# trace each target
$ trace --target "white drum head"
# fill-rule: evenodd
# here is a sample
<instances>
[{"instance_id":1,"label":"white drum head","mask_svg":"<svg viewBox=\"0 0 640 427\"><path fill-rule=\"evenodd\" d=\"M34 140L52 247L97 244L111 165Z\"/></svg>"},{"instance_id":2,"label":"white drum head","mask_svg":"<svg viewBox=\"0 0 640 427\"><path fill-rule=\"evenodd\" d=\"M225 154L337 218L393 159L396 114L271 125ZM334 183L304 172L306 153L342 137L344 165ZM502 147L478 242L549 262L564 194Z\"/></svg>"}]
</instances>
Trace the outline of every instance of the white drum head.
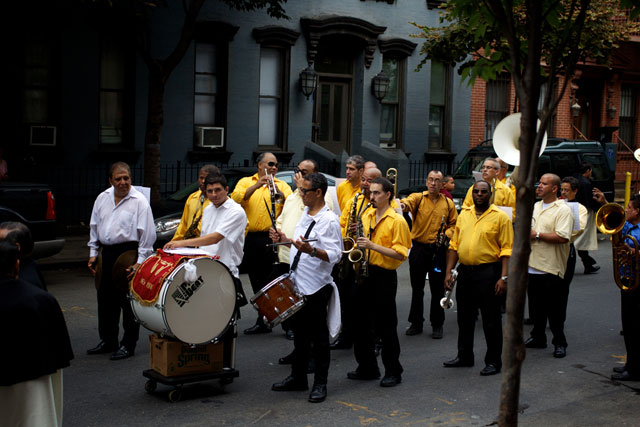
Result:
<instances>
[{"instance_id":1,"label":"white drum head","mask_svg":"<svg viewBox=\"0 0 640 427\"><path fill-rule=\"evenodd\" d=\"M170 277L172 281L166 293L164 304L166 321L172 333L177 339L190 344L202 344L219 337L226 329L234 313L236 305L236 292L233 278L226 266L221 262L207 258L200 258L193 261L197 269L198 280L192 284L186 283L184 279L185 272L184 264L174 271Z\"/></svg>"}]
</instances>

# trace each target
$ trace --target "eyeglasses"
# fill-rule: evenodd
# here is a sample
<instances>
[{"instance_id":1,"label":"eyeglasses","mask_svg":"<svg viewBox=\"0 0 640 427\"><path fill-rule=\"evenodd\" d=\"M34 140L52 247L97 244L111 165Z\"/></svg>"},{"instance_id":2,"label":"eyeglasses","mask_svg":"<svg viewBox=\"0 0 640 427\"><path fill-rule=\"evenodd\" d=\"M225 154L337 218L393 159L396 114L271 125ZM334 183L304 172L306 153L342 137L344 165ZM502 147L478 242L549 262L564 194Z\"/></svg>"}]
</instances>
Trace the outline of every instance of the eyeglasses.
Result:
<instances>
[{"instance_id":1,"label":"eyeglasses","mask_svg":"<svg viewBox=\"0 0 640 427\"><path fill-rule=\"evenodd\" d=\"M300 187L300 190L303 195L306 195L308 192L317 190L317 188L313 188L307 189Z\"/></svg>"},{"instance_id":2,"label":"eyeglasses","mask_svg":"<svg viewBox=\"0 0 640 427\"><path fill-rule=\"evenodd\" d=\"M294 174L300 173L302 176L306 176L307 172L306 170L298 169L300 168L295 168L294 170Z\"/></svg>"},{"instance_id":3,"label":"eyeglasses","mask_svg":"<svg viewBox=\"0 0 640 427\"><path fill-rule=\"evenodd\" d=\"M475 189L473 189L472 192L474 194L485 194L489 193L489 190Z\"/></svg>"},{"instance_id":4,"label":"eyeglasses","mask_svg":"<svg viewBox=\"0 0 640 427\"><path fill-rule=\"evenodd\" d=\"M270 167L276 167L276 168L278 167L278 163L276 162L269 162L266 164Z\"/></svg>"}]
</instances>

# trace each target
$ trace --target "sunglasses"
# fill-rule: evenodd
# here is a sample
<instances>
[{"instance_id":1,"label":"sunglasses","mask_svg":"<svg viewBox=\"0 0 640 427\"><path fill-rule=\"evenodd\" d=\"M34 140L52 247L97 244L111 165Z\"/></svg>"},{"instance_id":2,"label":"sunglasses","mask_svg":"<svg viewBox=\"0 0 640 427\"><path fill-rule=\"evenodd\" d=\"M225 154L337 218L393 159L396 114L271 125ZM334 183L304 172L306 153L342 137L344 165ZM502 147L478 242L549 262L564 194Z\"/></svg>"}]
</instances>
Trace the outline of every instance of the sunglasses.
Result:
<instances>
[{"instance_id":1,"label":"sunglasses","mask_svg":"<svg viewBox=\"0 0 640 427\"><path fill-rule=\"evenodd\" d=\"M309 192L312 191L316 191L317 189L318 188L313 188L307 189L300 187L300 190L303 195L305 195Z\"/></svg>"},{"instance_id":2,"label":"sunglasses","mask_svg":"<svg viewBox=\"0 0 640 427\"><path fill-rule=\"evenodd\" d=\"M278 163L276 162L275 162L271 161L273 162L269 162L266 164L270 167L276 167L276 168L278 167Z\"/></svg>"},{"instance_id":3,"label":"sunglasses","mask_svg":"<svg viewBox=\"0 0 640 427\"><path fill-rule=\"evenodd\" d=\"M489 193L489 190L473 189L472 192L474 194L485 194Z\"/></svg>"},{"instance_id":4,"label":"sunglasses","mask_svg":"<svg viewBox=\"0 0 640 427\"><path fill-rule=\"evenodd\" d=\"M305 176L307 173L307 171L299 169L300 168L295 168L294 173L295 174L299 173L303 176Z\"/></svg>"}]
</instances>

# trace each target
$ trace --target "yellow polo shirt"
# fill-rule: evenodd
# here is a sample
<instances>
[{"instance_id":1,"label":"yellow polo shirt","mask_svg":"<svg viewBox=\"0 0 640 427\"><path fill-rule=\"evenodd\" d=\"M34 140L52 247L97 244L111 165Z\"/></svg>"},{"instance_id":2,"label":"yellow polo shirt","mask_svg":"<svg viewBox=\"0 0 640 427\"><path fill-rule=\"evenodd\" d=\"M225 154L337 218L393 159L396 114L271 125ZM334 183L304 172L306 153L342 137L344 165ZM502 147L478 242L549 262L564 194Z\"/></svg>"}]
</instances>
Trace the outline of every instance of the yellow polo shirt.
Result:
<instances>
[{"instance_id":1,"label":"yellow polo shirt","mask_svg":"<svg viewBox=\"0 0 640 427\"><path fill-rule=\"evenodd\" d=\"M460 263L466 265L478 265L497 262L504 256L511 256L513 244L513 227L508 215L493 204L477 219L474 205L469 208L463 208L456 223L453 236L450 242L449 249L457 251Z\"/></svg>"},{"instance_id":2,"label":"yellow polo shirt","mask_svg":"<svg viewBox=\"0 0 640 427\"><path fill-rule=\"evenodd\" d=\"M201 217L197 228L197 232L195 237L199 238L202 224L201 218L203 210L210 204L209 199L204 195L204 202L201 206L200 199L203 194L201 190L197 190L188 197L184 208L180 223L176 231L172 240L182 240L185 234L195 217Z\"/></svg>"},{"instance_id":3,"label":"yellow polo shirt","mask_svg":"<svg viewBox=\"0 0 640 427\"><path fill-rule=\"evenodd\" d=\"M574 219L571 210L563 200L559 199L551 203L543 210L542 207L543 202L539 201L535 203L532 217L533 230L540 233L549 233L554 232L559 236L570 240L572 236ZM543 272L552 274L563 278L565 273L570 249L570 241L561 244L555 243L549 243L541 241L531 240L531 251L529 259L529 267Z\"/></svg>"},{"instance_id":4,"label":"yellow polo shirt","mask_svg":"<svg viewBox=\"0 0 640 427\"><path fill-rule=\"evenodd\" d=\"M406 260L411 244L411 237L408 225L404 218L393 209L389 207L384 214L378 223L376 223L376 209L370 209L365 212L362 217L363 229L365 235L374 243L392 249L402 255L403 260L398 260L385 256L378 252L373 250L369 250L369 264L384 268L390 270L395 270Z\"/></svg>"},{"instance_id":5,"label":"yellow polo shirt","mask_svg":"<svg viewBox=\"0 0 640 427\"><path fill-rule=\"evenodd\" d=\"M362 191L359 182L357 186L353 186L350 181L346 180L338 185L336 189L336 194L341 212L345 211L345 206L348 206L358 192Z\"/></svg>"},{"instance_id":6,"label":"yellow polo shirt","mask_svg":"<svg viewBox=\"0 0 640 427\"><path fill-rule=\"evenodd\" d=\"M410 212L413 219L413 223L411 231L411 239L421 243L431 244L436 242L437 235L440 228L443 216L445 219L447 237L451 239L458 215L455 206L445 195L439 193L435 204L429 197L429 191L419 193L412 193L408 197L401 200L405 207L405 212Z\"/></svg>"},{"instance_id":7,"label":"yellow polo shirt","mask_svg":"<svg viewBox=\"0 0 640 427\"><path fill-rule=\"evenodd\" d=\"M343 209L339 218L339 220L343 237L346 236L347 226L349 218L352 214L353 204L353 198L347 205L347 209ZM363 209L369 204L370 200L362 195L358 199L356 210L356 216ZM390 203L390 207L394 209L398 209L398 205L394 198Z\"/></svg>"},{"instance_id":8,"label":"yellow polo shirt","mask_svg":"<svg viewBox=\"0 0 640 427\"><path fill-rule=\"evenodd\" d=\"M247 189L255 184L258 180L258 175L257 173L252 176L243 178L239 180L233 192L230 196L233 200L241 205L245 211L249 223L248 232L267 232L272 225L269 213L271 209L270 189L266 186L262 186L255 191L248 200L244 200ZM285 199L291 195L292 191L288 184L274 177L275 186L284 194ZM276 204L276 219L280 214L284 205Z\"/></svg>"},{"instance_id":9,"label":"yellow polo shirt","mask_svg":"<svg viewBox=\"0 0 640 427\"><path fill-rule=\"evenodd\" d=\"M496 179L494 186L494 195L493 204L497 206L506 206L512 208L512 218L515 222L515 196L513 191L499 180ZM463 208L473 206L473 202L472 193L473 185L468 190L462 206Z\"/></svg>"}]
</instances>

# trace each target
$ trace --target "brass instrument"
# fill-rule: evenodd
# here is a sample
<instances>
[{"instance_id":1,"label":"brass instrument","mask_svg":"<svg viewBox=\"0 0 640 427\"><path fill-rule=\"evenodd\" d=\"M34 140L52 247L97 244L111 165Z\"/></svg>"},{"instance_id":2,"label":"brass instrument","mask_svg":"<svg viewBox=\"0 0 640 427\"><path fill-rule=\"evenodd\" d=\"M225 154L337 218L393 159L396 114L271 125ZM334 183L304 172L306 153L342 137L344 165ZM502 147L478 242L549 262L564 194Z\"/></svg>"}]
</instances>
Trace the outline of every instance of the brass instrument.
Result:
<instances>
[{"instance_id":1,"label":"brass instrument","mask_svg":"<svg viewBox=\"0 0 640 427\"><path fill-rule=\"evenodd\" d=\"M357 243L349 253L348 258L350 262L355 264L361 262L364 258L364 251L357 246ZM370 201L363 209L362 205L358 214L356 222L357 226L356 237L355 241L359 237L364 237L364 233L361 219L364 212L372 205ZM357 270L360 268L356 268L356 272Z\"/></svg>"},{"instance_id":2,"label":"brass instrument","mask_svg":"<svg viewBox=\"0 0 640 427\"><path fill-rule=\"evenodd\" d=\"M433 256L434 262L434 271L439 273L443 270L440 266L444 262L446 265L446 253L448 246L448 242L449 240L446 235L447 224L446 223L446 217L444 214L441 219L441 223L436 237L436 249Z\"/></svg>"},{"instance_id":3,"label":"brass instrument","mask_svg":"<svg viewBox=\"0 0 640 427\"><path fill-rule=\"evenodd\" d=\"M200 209L195 212L194 213L191 224L187 230L184 235L184 239L190 239L194 238L199 237L198 227L202 218L203 210L203 205L206 197L203 192L200 197Z\"/></svg>"},{"instance_id":4,"label":"brass instrument","mask_svg":"<svg viewBox=\"0 0 640 427\"><path fill-rule=\"evenodd\" d=\"M597 211L595 220L597 229L604 234L608 234L612 235L612 244L613 266L614 278L617 286L623 291L632 291L636 289L640 283L640 277L638 269L640 258L640 246L637 240L632 236L628 235L622 236L621 231L625 223L625 213L624 209L621 205L614 203L607 203ZM631 251L625 242L628 239L633 242L633 247Z\"/></svg>"},{"instance_id":5,"label":"brass instrument","mask_svg":"<svg viewBox=\"0 0 640 427\"><path fill-rule=\"evenodd\" d=\"M396 168L388 168L386 172L386 179L387 179L393 184L394 190L394 197L397 197L397 175L398 173Z\"/></svg>"},{"instance_id":6,"label":"brass instrument","mask_svg":"<svg viewBox=\"0 0 640 427\"><path fill-rule=\"evenodd\" d=\"M268 185L272 202L272 204L283 204L285 199L283 195L277 191L276 185L275 184L274 177L268 173L266 167L265 169L265 174L267 175L268 179ZM275 213L275 208L274 211Z\"/></svg>"},{"instance_id":7,"label":"brass instrument","mask_svg":"<svg viewBox=\"0 0 640 427\"><path fill-rule=\"evenodd\" d=\"M356 245L355 238L355 234L351 230L351 225L357 222L357 202L359 197L364 194L362 192L358 192L355 196L352 202L352 209L346 227L346 234L343 240L343 254L349 254L354 249Z\"/></svg>"},{"instance_id":8,"label":"brass instrument","mask_svg":"<svg viewBox=\"0 0 640 427\"><path fill-rule=\"evenodd\" d=\"M444 309L450 309L454 306L454 302L451 298L457 279L458 274L457 270L453 269L451 272L451 276L453 280L453 282L451 290L447 290L444 297L440 300L440 306Z\"/></svg>"}]
</instances>

